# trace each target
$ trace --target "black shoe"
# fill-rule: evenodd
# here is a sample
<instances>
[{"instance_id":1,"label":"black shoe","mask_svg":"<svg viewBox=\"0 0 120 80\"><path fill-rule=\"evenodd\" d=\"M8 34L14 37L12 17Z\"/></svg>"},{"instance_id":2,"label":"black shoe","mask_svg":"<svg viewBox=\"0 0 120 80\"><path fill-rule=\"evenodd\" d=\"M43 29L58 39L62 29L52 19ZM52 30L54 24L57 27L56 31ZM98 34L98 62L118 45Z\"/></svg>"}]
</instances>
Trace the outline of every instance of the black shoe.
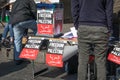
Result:
<instances>
[{"instance_id":1,"label":"black shoe","mask_svg":"<svg viewBox=\"0 0 120 80\"><path fill-rule=\"evenodd\" d=\"M23 63L25 61L21 60L16 60L15 63L17 65L19 65Z\"/></svg>"}]
</instances>

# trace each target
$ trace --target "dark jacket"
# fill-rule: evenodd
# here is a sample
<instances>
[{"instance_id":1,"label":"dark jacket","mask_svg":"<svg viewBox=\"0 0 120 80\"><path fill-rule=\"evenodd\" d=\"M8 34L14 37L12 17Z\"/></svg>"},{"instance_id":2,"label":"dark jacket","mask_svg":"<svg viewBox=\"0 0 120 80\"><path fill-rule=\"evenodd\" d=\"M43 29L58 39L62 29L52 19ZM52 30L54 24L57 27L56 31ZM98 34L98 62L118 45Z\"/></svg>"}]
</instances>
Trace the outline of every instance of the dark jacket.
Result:
<instances>
[{"instance_id":1,"label":"dark jacket","mask_svg":"<svg viewBox=\"0 0 120 80\"><path fill-rule=\"evenodd\" d=\"M11 13L10 22L13 26L14 25L20 22L27 21L27 20L31 20L35 19L36 21L37 17L37 7L34 1L35 0L16 0L16 1L13 5Z\"/></svg>"},{"instance_id":2,"label":"dark jacket","mask_svg":"<svg viewBox=\"0 0 120 80\"><path fill-rule=\"evenodd\" d=\"M113 10L113 0L71 0L71 7L73 8L71 8L74 24L74 25L76 28L77 29L79 25L87 25L102 26L106 26L110 29L112 28L112 24Z\"/></svg>"},{"instance_id":3,"label":"dark jacket","mask_svg":"<svg viewBox=\"0 0 120 80\"><path fill-rule=\"evenodd\" d=\"M0 8L4 6L7 2L7 0L0 0Z\"/></svg>"},{"instance_id":4,"label":"dark jacket","mask_svg":"<svg viewBox=\"0 0 120 80\"><path fill-rule=\"evenodd\" d=\"M6 10L9 10L9 6L4 7L8 2L8 0L0 0L0 11L1 21L5 21L5 18Z\"/></svg>"}]
</instances>

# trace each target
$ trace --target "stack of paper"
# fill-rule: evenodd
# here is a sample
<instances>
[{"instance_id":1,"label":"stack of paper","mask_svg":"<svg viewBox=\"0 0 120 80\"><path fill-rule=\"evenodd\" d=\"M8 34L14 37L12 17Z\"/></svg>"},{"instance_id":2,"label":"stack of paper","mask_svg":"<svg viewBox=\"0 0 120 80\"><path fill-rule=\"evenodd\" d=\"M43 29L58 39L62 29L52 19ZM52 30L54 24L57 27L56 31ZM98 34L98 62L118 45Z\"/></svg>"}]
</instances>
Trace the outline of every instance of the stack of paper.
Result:
<instances>
[{"instance_id":1,"label":"stack of paper","mask_svg":"<svg viewBox=\"0 0 120 80\"><path fill-rule=\"evenodd\" d=\"M76 31L75 27L73 27L69 29L72 31L70 31L65 33L62 37L63 38L73 38L77 37L77 29Z\"/></svg>"}]
</instances>

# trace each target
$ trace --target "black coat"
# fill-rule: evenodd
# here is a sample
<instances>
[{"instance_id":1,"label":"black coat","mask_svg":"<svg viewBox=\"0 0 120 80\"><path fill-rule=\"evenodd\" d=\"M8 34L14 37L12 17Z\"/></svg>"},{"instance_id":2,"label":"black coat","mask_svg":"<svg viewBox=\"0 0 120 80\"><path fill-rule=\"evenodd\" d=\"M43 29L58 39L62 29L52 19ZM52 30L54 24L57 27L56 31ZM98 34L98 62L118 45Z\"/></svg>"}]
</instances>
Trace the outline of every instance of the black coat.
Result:
<instances>
[{"instance_id":1,"label":"black coat","mask_svg":"<svg viewBox=\"0 0 120 80\"><path fill-rule=\"evenodd\" d=\"M0 8L6 4L7 2L7 0L0 0Z\"/></svg>"},{"instance_id":2,"label":"black coat","mask_svg":"<svg viewBox=\"0 0 120 80\"><path fill-rule=\"evenodd\" d=\"M35 0L16 0L16 1L13 5L11 13L10 22L13 26L14 25L20 22L26 21L29 20L34 20L32 19L36 20L37 18L37 7L35 2L33 1Z\"/></svg>"}]
</instances>

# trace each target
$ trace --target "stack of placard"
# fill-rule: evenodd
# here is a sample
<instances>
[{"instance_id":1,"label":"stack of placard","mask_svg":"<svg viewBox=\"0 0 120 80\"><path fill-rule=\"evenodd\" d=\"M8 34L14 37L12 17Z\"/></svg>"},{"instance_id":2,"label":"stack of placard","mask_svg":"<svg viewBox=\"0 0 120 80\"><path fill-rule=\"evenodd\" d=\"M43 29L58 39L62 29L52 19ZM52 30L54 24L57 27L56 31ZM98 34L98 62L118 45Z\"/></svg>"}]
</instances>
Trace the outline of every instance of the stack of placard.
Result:
<instances>
[{"instance_id":1,"label":"stack of placard","mask_svg":"<svg viewBox=\"0 0 120 80\"><path fill-rule=\"evenodd\" d=\"M37 35L42 36L44 36L53 37L53 36L58 34L61 33L63 24L63 7L61 3L48 4L44 3L38 3L37 6Z\"/></svg>"},{"instance_id":2,"label":"stack of placard","mask_svg":"<svg viewBox=\"0 0 120 80\"><path fill-rule=\"evenodd\" d=\"M46 64L50 66L59 67L63 67L63 59L62 61L63 57L64 49L65 43L62 41L54 40L50 40L50 41L46 55Z\"/></svg>"}]
</instances>

